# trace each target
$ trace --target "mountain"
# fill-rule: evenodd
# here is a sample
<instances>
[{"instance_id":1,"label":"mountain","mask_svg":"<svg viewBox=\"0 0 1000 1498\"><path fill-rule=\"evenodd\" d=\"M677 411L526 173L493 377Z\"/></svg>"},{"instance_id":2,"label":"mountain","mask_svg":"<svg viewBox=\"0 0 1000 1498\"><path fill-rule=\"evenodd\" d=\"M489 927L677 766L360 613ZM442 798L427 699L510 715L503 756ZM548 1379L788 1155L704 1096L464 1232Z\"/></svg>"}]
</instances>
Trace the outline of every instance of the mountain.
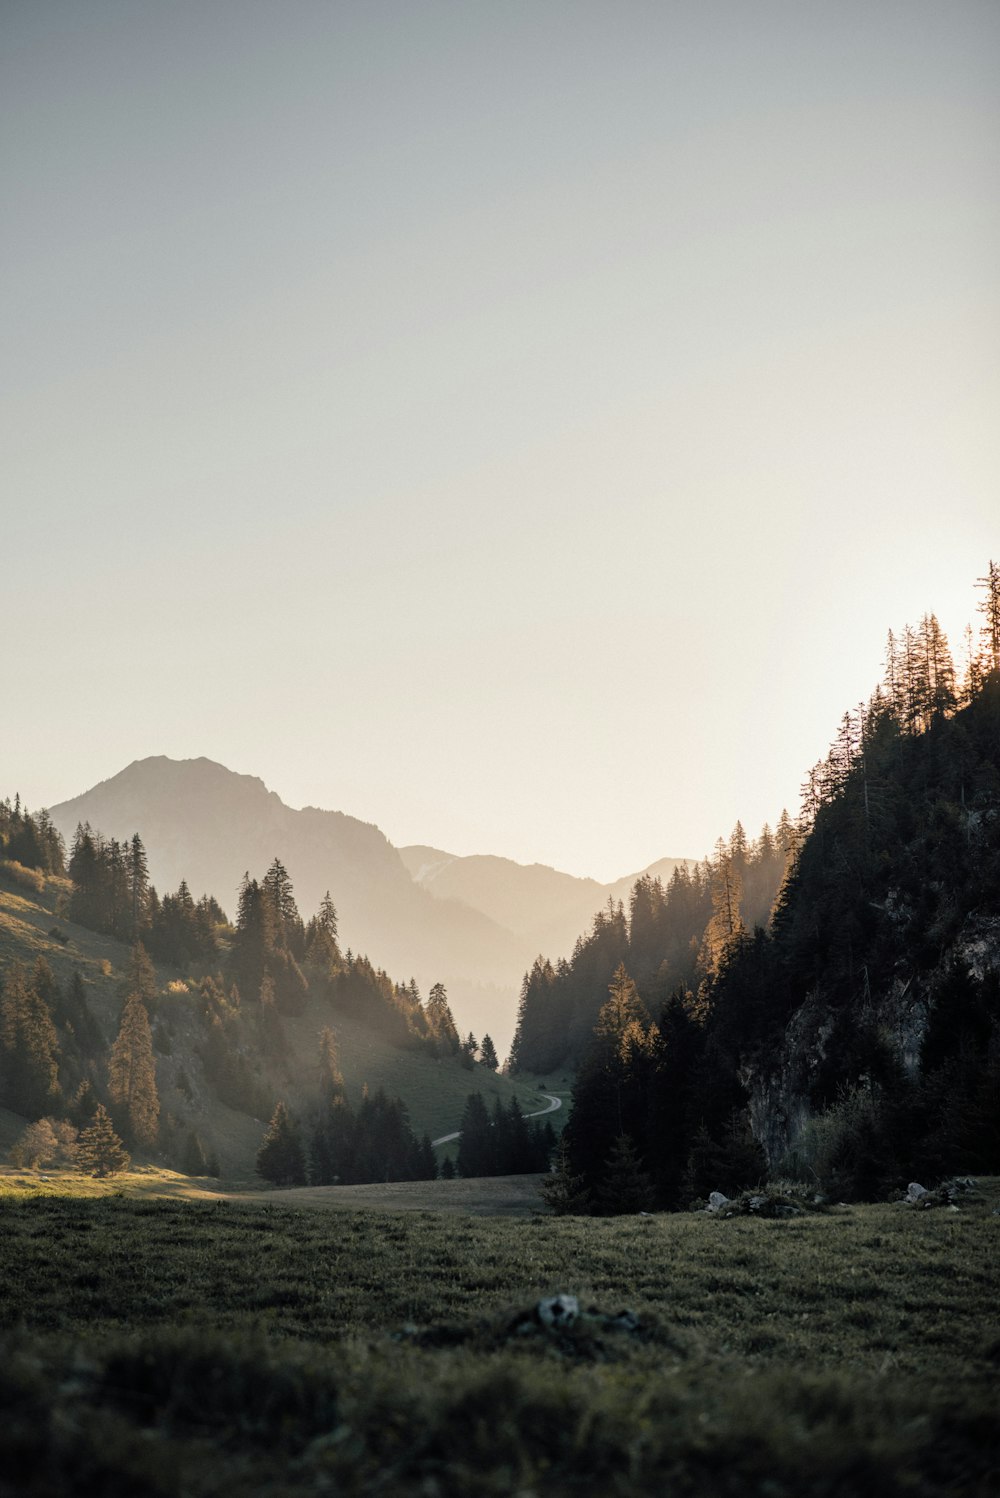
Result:
<instances>
[{"instance_id":1,"label":"mountain","mask_svg":"<svg viewBox=\"0 0 1000 1498\"><path fill-rule=\"evenodd\" d=\"M338 811L290 808L258 778L234 772L206 758L179 761L159 755L138 761L79 796L48 809L54 824L70 844L78 823L85 822L108 837L124 840L139 831L148 855L150 875L160 892L173 891L184 878L195 896L211 892L231 917L235 914L237 892L245 871L258 878L278 856L288 870L303 917L311 916L328 888L338 911L342 945L364 953L398 980L414 977L424 994L435 981L444 982L461 1028L490 1033L502 1053L510 1046L522 977L540 950L556 957L566 952L609 896L626 899L632 877L608 886L536 865L527 867L492 856L458 858L430 847L396 849L378 828ZM670 869L682 860L663 860Z\"/></svg>"},{"instance_id":2,"label":"mountain","mask_svg":"<svg viewBox=\"0 0 1000 1498\"><path fill-rule=\"evenodd\" d=\"M690 860L666 857L644 870L605 885L591 878L576 877L541 864L523 865L509 859L487 855L457 856L432 847L417 845L399 849L400 857L415 881L439 900L459 900L523 938L531 960L541 952L553 958L569 955L581 932L585 932L595 914L610 900L627 902L633 886L643 873L668 881L675 868L689 866Z\"/></svg>"},{"instance_id":3,"label":"mountain","mask_svg":"<svg viewBox=\"0 0 1000 1498\"><path fill-rule=\"evenodd\" d=\"M50 808L51 819L69 843L80 821L119 841L139 832L146 848L152 880L161 892L172 890L185 878L195 895L212 892L231 917L244 871L259 878L277 856L287 868L303 916L311 916L328 888L337 907L343 946L368 955L397 979L415 978L425 993L435 981L443 981L462 1020L479 1033L495 1024L495 1038L502 1047L509 1040L519 984L527 961L523 941L479 911L453 901L439 901L412 880L397 851L378 828L337 811L289 808L256 777L235 773L205 758L178 761L159 756L139 761L81 795Z\"/></svg>"}]
</instances>

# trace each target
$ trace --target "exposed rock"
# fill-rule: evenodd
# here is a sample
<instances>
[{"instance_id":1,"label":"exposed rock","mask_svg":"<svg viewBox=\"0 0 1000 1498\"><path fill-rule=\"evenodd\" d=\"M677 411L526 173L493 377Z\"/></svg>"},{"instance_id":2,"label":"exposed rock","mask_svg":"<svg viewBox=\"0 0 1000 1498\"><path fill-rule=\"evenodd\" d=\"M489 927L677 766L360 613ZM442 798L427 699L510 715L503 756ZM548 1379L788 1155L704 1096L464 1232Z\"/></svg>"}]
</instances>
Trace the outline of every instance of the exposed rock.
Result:
<instances>
[{"instance_id":1,"label":"exposed rock","mask_svg":"<svg viewBox=\"0 0 1000 1498\"><path fill-rule=\"evenodd\" d=\"M720 1192L714 1191L709 1194L708 1204L705 1210L711 1213L718 1213L722 1211L729 1205L730 1199Z\"/></svg>"},{"instance_id":2,"label":"exposed rock","mask_svg":"<svg viewBox=\"0 0 1000 1498\"><path fill-rule=\"evenodd\" d=\"M740 1079L748 1091L751 1128L773 1169L781 1166L800 1146L811 1115L809 1100L812 1085L828 1056L828 1048L837 1023L837 1014L820 989L809 992L788 1022L779 1050L765 1063L744 1070ZM918 1077L922 1043L941 988L953 971L955 961L966 965L977 982L1000 968L1000 917L971 914L933 968L895 978L884 992L869 995L869 1018L889 1041L909 1078ZM897 891L889 890L884 903L876 906L890 924L905 924L914 919L912 909Z\"/></svg>"},{"instance_id":3,"label":"exposed rock","mask_svg":"<svg viewBox=\"0 0 1000 1498\"><path fill-rule=\"evenodd\" d=\"M486 1351L514 1345L534 1348L538 1351L578 1361L600 1362L622 1357L629 1338L651 1341L686 1356L685 1346L671 1330L643 1322L633 1310L626 1308L610 1314L593 1305L582 1310L577 1296L560 1292L512 1314L421 1328L407 1322L393 1336L393 1341L408 1342L428 1349L445 1349L463 1345Z\"/></svg>"},{"instance_id":4,"label":"exposed rock","mask_svg":"<svg viewBox=\"0 0 1000 1498\"><path fill-rule=\"evenodd\" d=\"M577 1297L567 1294L559 1294L553 1297L539 1301L536 1307L537 1318L542 1325L549 1328L563 1328L571 1326L579 1315L579 1303Z\"/></svg>"},{"instance_id":5,"label":"exposed rock","mask_svg":"<svg viewBox=\"0 0 1000 1498\"><path fill-rule=\"evenodd\" d=\"M912 1181L908 1186L906 1196L901 1199L903 1204L919 1209L927 1209L935 1207L944 1207L958 1211L958 1199L979 1199L978 1184L972 1177L957 1177L948 1180L932 1190L928 1190L918 1183Z\"/></svg>"}]
</instances>

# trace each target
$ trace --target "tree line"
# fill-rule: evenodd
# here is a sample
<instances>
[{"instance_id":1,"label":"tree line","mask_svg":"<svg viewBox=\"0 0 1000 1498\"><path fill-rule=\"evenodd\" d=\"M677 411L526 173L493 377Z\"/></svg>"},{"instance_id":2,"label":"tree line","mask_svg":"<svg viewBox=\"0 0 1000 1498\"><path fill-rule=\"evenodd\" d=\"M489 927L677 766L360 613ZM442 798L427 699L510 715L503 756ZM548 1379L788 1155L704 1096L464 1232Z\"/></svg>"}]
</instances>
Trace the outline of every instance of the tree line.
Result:
<instances>
[{"instance_id":1,"label":"tree line","mask_svg":"<svg viewBox=\"0 0 1000 1498\"><path fill-rule=\"evenodd\" d=\"M544 1073L578 1066L587 1048L615 971L624 964L651 1012L656 1011L679 985L696 992L702 990L717 968L721 952L736 932L766 922L796 844L796 830L787 813L783 811L774 831L766 824L756 840L749 840L739 822L728 839L718 839L712 858L691 867L677 866L667 883L645 874L633 885L627 914L621 902L612 902L596 914L590 932L578 939L570 959L555 963L540 956L524 978L510 1060L510 1069Z\"/></svg>"}]
</instances>

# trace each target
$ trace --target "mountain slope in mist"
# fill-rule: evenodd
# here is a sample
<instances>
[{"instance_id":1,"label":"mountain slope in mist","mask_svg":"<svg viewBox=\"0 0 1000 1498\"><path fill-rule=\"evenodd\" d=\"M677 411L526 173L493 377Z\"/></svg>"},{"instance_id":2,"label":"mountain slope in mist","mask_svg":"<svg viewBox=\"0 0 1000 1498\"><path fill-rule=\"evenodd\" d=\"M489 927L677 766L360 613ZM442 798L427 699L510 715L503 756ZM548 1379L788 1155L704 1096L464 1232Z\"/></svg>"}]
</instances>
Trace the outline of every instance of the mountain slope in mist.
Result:
<instances>
[{"instance_id":1,"label":"mountain slope in mist","mask_svg":"<svg viewBox=\"0 0 1000 1498\"><path fill-rule=\"evenodd\" d=\"M687 865L688 860L667 857L646 869L608 884L574 876L541 864L523 865L509 859L488 855L457 856L428 846L416 845L399 849L400 857L415 881L439 900L460 900L522 937L533 958L541 952L554 958L571 954L576 939L586 931L595 913L611 899L628 903L630 891L642 872L668 881L675 867Z\"/></svg>"},{"instance_id":2,"label":"mountain slope in mist","mask_svg":"<svg viewBox=\"0 0 1000 1498\"><path fill-rule=\"evenodd\" d=\"M138 761L79 796L50 808L51 818L70 845L78 822L86 822L106 836L124 840L139 831L147 852L151 877L160 892L173 891L184 878L195 896L211 892L232 918L243 873L260 877L276 856L287 867L301 912L308 919L329 888L338 912L342 945L364 953L398 980L414 977L424 994L435 981L444 981L461 1028L490 1033L503 1053L512 1037L522 976L541 950L554 957L567 953L609 896L626 899L635 875L608 886L539 865L526 866L491 856L456 857L432 848L395 849L378 827L337 811L289 807L257 777L236 773L206 758L179 761L157 756ZM667 876L678 860L667 859L652 869Z\"/></svg>"}]
</instances>

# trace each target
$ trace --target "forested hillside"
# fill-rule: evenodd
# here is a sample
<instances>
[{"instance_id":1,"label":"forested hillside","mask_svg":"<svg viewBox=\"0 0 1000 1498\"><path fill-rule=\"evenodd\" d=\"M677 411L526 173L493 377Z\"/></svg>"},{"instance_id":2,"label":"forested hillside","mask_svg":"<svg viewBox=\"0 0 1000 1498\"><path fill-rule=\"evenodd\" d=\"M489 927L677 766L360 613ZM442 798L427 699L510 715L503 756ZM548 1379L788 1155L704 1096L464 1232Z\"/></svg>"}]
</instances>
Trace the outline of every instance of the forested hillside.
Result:
<instances>
[{"instance_id":1,"label":"forested hillside","mask_svg":"<svg viewBox=\"0 0 1000 1498\"><path fill-rule=\"evenodd\" d=\"M655 1013L678 986L695 990L713 973L726 942L739 929L766 923L795 845L795 829L784 811L774 832L766 824L755 841L749 841L739 822L728 840L719 838L712 857L701 864L675 866L667 883L647 873L634 882L627 904L611 899L594 918L590 931L576 942L570 959L555 962L540 956L524 978L511 1059L511 1068L543 1072L580 1064L616 969L624 963L648 1012Z\"/></svg>"},{"instance_id":2,"label":"forested hillside","mask_svg":"<svg viewBox=\"0 0 1000 1498\"><path fill-rule=\"evenodd\" d=\"M149 882L142 840L137 833L125 843L80 826L68 857L46 814L32 815L16 801L0 803L0 1124L8 1147L29 1129L25 1158L70 1158L76 1137L108 1121L124 1148L185 1170L251 1175L268 1118L283 1147L263 1155L262 1174L276 1180L404 1179L436 1173L427 1135L454 1131L471 1092L511 1107L520 1089L499 1074L491 1037L459 1036L441 983L422 998L414 981L396 982L364 956L340 948L337 913L328 893L311 919L302 921L288 874L276 859L261 879L245 876L233 924L210 894L194 900L185 881L162 897Z\"/></svg>"},{"instance_id":3,"label":"forested hillside","mask_svg":"<svg viewBox=\"0 0 1000 1498\"><path fill-rule=\"evenodd\" d=\"M690 897L686 971L674 926L649 922L647 892L636 889L630 921L612 910L562 972L539 964L526 981L517 1053L533 1055L546 1018L576 1044L611 960L618 964L576 1077L566 1165L606 1207L614 1200L611 1177L629 1181L630 1198L674 1206L715 1189L727 1193L782 1170L812 1180L838 1196L876 1197L911 1177L1000 1169L1000 569L992 562L982 585L981 641L967 640L965 673L959 683L947 643L933 614L888 643L885 680L862 707L845 715L828 757L806 776L802 816L786 844L791 855L771 920L746 918L732 842L698 878L672 880L659 908L666 912ZM597 950L603 959L589 992L574 981ZM571 990L577 994L577 1009L559 1007ZM645 929L653 938L645 949L636 937ZM704 931L696 953L690 933ZM661 983L649 984L658 959Z\"/></svg>"}]
</instances>

